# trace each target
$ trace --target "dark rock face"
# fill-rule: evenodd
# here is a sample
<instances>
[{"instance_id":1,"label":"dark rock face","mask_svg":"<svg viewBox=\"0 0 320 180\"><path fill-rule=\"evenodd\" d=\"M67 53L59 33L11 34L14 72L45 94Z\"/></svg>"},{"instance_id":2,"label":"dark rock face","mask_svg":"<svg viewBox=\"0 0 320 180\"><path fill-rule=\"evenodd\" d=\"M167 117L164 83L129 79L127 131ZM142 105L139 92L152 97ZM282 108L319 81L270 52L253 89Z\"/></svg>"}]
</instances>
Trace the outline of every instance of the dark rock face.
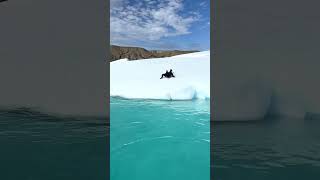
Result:
<instances>
[{"instance_id":1,"label":"dark rock face","mask_svg":"<svg viewBox=\"0 0 320 180\"><path fill-rule=\"evenodd\" d=\"M130 60L146 59L151 58L157 58L168 57L176 55L184 54L189 53L196 52L198 51L181 51L177 50L171 51L149 51L143 48L137 47L124 47L112 45L111 48L111 61L117 60L120 59L127 58Z\"/></svg>"},{"instance_id":2,"label":"dark rock face","mask_svg":"<svg viewBox=\"0 0 320 180\"><path fill-rule=\"evenodd\" d=\"M111 59L112 61L120 59L127 58L131 60L141 59L154 58L153 53L146 50L147 49L136 47L129 47L113 46L112 44L111 49L111 55L112 55Z\"/></svg>"}]
</instances>

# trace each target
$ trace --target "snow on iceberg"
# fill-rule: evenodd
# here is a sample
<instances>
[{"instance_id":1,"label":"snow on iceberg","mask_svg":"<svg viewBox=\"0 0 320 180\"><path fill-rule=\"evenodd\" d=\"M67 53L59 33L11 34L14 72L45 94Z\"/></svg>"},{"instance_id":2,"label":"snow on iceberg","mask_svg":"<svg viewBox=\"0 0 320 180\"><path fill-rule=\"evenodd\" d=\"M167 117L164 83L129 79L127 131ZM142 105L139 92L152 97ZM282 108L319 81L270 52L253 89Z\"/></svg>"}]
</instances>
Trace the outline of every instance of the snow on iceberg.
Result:
<instances>
[{"instance_id":1,"label":"snow on iceberg","mask_svg":"<svg viewBox=\"0 0 320 180\"><path fill-rule=\"evenodd\" d=\"M172 57L160 58L129 61L126 59L117 60L110 63L110 96L114 96L133 99L152 99L175 100L210 99L210 51L202 51L204 52L199 52L174 56ZM160 79L161 75L172 68L174 75L177 77L168 79L166 78Z\"/></svg>"}]
</instances>

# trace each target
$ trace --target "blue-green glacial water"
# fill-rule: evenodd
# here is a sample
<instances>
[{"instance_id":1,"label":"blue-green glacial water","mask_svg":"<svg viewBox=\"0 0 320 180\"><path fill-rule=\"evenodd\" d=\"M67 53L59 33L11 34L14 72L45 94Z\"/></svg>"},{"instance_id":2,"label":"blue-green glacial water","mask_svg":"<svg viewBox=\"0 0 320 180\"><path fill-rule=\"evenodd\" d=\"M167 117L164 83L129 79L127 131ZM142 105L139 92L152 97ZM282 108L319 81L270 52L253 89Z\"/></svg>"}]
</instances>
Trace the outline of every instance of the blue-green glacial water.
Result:
<instances>
[{"instance_id":1,"label":"blue-green glacial water","mask_svg":"<svg viewBox=\"0 0 320 180\"><path fill-rule=\"evenodd\" d=\"M185 180L210 180L210 100L180 101L142 100L130 100L118 98L111 98L110 105L110 174L111 180Z\"/></svg>"}]
</instances>

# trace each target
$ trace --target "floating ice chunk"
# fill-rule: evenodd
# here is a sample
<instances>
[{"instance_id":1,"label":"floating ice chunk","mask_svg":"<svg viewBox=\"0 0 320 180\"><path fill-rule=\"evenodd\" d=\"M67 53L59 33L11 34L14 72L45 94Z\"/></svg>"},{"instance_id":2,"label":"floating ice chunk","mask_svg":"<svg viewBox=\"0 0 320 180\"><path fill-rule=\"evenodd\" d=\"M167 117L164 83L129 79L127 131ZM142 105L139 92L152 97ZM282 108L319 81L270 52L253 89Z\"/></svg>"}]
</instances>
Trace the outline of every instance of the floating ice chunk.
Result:
<instances>
[{"instance_id":1,"label":"floating ice chunk","mask_svg":"<svg viewBox=\"0 0 320 180\"><path fill-rule=\"evenodd\" d=\"M210 99L210 51L199 52L164 58L149 59L130 61L123 59L111 62L110 69L110 96L117 96L125 98L144 99L184 100L201 99ZM166 79L168 78L160 79L161 75L172 68L175 78Z\"/></svg>"}]
</instances>

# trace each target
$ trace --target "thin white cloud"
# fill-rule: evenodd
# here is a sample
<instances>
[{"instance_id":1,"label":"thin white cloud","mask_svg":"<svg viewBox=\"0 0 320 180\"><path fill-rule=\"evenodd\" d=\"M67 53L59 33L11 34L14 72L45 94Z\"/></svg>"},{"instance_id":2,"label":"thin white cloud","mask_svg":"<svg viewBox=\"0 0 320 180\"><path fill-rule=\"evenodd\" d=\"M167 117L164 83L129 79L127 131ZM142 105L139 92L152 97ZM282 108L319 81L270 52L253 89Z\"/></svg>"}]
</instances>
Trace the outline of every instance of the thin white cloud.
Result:
<instances>
[{"instance_id":1,"label":"thin white cloud","mask_svg":"<svg viewBox=\"0 0 320 180\"><path fill-rule=\"evenodd\" d=\"M110 24L111 32L111 43L117 43L133 41L154 41L162 39L160 38L182 35L189 34L192 23L199 20L199 13L193 13L189 14L183 13L183 0L137 0L133 1L117 0L111 0Z\"/></svg>"},{"instance_id":2,"label":"thin white cloud","mask_svg":"<svg viewBox=\"0 0 320 180\"><path fill-rule=\"evenodd\" d=\"M208 6L208 2L206 1L204 1L199 4L200 6L200 7L204 8Z\"/></svg>"}]
</instances>

